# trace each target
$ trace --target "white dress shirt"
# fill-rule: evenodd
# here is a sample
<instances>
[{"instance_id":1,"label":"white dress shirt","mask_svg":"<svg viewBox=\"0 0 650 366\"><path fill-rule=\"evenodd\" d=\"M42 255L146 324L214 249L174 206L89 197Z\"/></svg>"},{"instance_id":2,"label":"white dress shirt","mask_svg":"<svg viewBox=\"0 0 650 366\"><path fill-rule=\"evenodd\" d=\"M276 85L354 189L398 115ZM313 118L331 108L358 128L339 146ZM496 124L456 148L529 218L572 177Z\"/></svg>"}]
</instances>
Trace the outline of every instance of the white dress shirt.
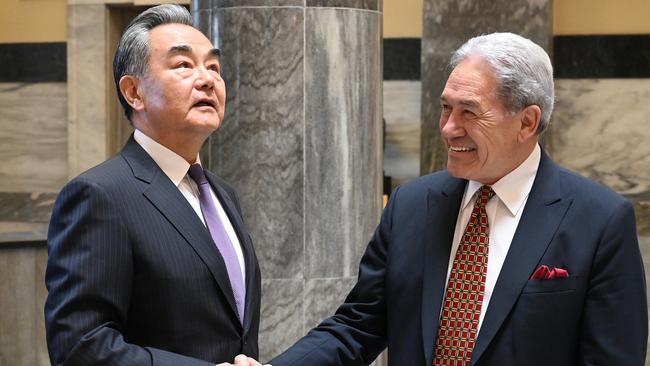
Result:
<instances>
[{"instance_id":1,"label":"white dress shirt","mask_svg":"<svg viewBox=\"0 0 650 366\"><path fill-rule=\"evenodd\" d=\"M187 175L190 165L186 160L171 150L157 142L136 128L134 134L134 139L151 157L161 169L179 190L191 206L204 225L206 225L200 208L199 193L196 183ZM238 260L243 279L245 284L245 265L243 253L241 245L234 229L228 217L218 199L212 187L210 187L211 196L217 210L220 219L230 240L234 247ZM197 154L196 163L201 163ZM218 250L216 246L214 250Z\"/></svg>"},{"instance_id":2,"label":"white dress shirt","mask_svg":"<svg viewBox=\"0 0 650 366\"><path fill-rule=\"evenodd\" d=\"M509 249L534 181L538 169L541 156L540 145L536 145L529 157L518 167L491 186L496 195L486 204L486 211L488 216L489 232L489 246L487 271L484 295L478 327L479 331L481 326L500 272ZM451 271L455 255L471 215L476 198L476 193L483 184L479 182L470 180L467 185L461 205L455 229L448 268L447 283Z\"/></svg>"}]
</instances>

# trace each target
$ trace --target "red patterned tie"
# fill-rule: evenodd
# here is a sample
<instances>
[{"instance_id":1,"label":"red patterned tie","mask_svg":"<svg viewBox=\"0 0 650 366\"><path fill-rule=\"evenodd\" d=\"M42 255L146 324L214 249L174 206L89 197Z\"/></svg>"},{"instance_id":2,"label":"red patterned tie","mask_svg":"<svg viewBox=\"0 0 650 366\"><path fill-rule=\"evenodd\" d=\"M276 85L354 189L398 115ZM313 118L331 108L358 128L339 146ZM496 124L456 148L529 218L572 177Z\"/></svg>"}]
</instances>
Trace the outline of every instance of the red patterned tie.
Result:
<instances>
[{"instance_id":1,"label":"red patterned tie","mask_svg":"<svg viewBox=\"0 0 650 366\"><path fill-rule=\"evenodd\" d=\"M468 223L456 253L449 278L441 316L433 366L462 366L469 365L471 359L477 333L485 287L488 260L489 226L485 205L495 195L491 187L483 185L480 189Z\"/></svg>"}]
</instances>

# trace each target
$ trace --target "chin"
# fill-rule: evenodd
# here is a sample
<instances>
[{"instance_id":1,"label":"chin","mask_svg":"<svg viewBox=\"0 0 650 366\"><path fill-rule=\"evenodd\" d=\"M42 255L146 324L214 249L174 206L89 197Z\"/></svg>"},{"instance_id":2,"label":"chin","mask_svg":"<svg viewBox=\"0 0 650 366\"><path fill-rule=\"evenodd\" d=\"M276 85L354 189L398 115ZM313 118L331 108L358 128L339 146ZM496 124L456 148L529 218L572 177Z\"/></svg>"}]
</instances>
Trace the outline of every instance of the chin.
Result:
<instances>
[{"instance_id":1,"label":"chin","mask_svg":"<svg viewBox=\"0 0 650 366\"><path fill-rule=\"evenodd\" d=\"M469 176L470 175L466 169L459 168L448 164L447 166L447 170L450 175L456 178L463 179L470 179Z\"/></svg>"},{"instance_id":2,"label":"chin","mask_svg":"<svg viewBox=\"0 0 650 366\"><path fill-rule=\"evenodd\" d=\"M194 130L212 133L219 128L221 124L221 120L215 117L216 118L204 119L199 119L191 121L188 121L187 125L192 127Z\"/></svg>"}]
</instances>

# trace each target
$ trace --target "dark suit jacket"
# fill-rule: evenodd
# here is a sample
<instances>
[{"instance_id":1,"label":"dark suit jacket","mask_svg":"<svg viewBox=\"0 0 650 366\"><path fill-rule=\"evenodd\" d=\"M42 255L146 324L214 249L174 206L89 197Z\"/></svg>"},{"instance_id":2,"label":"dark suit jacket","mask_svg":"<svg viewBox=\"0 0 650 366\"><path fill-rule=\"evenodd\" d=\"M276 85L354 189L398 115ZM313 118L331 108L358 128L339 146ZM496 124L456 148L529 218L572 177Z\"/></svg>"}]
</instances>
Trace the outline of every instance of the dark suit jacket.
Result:
<instances>
[{"instance_id":1,"label":"dark suit jacket","mask_svg":"<svg viewBox=\"0 0 650 366\"><path fill-rule=\"evenodd\" d=\"M520 366L550 365L557 366L593 365L616 366L644 366L647 336L647 313L644 272L636 234L633 208L629 203L608 189L558 167L544 154L524 211L498 279L475 345L471 365ZM273 366L304 365L315 366L368 364L388 345L389 365L427 366L432 364L454 228L467 181L450 177L447 172L439 172L416 180L396 190L384 212L380 223L361 261L358 282L333 317L326 320L283 354L270 362ZM543 265L567 269L571 277L551 280L529 280L536 267Z\"/></svg>"},{"instance_id":2,"label":"dark suit jacket","mask_svg":"<svg viewBox=\"0 0 650 366\"><path fill-rule=\"evenodd\" d=\"M49 293L45 307L46 330L49 353L53 365L208 365L233 360L238 353L257 355L260 302L260 272L250 237L244 226L237 195L225 182L207 171L207 177L229 217L242 245L245 259L247 293L243 328L238 319L235 303L224 262L204 225L178 189L143 149L131 138L120 154L74 179L63 188L55 203L48 235L48 261L46 283Z\"/></svg>"}]
</instances>

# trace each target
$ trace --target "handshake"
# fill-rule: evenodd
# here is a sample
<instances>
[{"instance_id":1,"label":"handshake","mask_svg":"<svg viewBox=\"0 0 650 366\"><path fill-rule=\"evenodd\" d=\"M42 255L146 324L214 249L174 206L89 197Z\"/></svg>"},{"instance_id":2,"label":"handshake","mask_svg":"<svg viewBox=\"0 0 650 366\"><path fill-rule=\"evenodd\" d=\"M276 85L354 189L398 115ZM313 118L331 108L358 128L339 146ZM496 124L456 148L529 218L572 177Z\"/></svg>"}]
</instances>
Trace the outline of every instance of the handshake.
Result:
<instances>
[{"instance_id":1,"label":"handshake","mask_svg":"<svg viewBox=\"0 0 650 366\"><path fill-rule=\"evenodd\" d=\"M234 364L226 363L222 363L215 366L272 366L270 365L263 365L258 362L254 359L241 354L237 356L236 356L234 360Z\"/></svg>"}]
</instances>

